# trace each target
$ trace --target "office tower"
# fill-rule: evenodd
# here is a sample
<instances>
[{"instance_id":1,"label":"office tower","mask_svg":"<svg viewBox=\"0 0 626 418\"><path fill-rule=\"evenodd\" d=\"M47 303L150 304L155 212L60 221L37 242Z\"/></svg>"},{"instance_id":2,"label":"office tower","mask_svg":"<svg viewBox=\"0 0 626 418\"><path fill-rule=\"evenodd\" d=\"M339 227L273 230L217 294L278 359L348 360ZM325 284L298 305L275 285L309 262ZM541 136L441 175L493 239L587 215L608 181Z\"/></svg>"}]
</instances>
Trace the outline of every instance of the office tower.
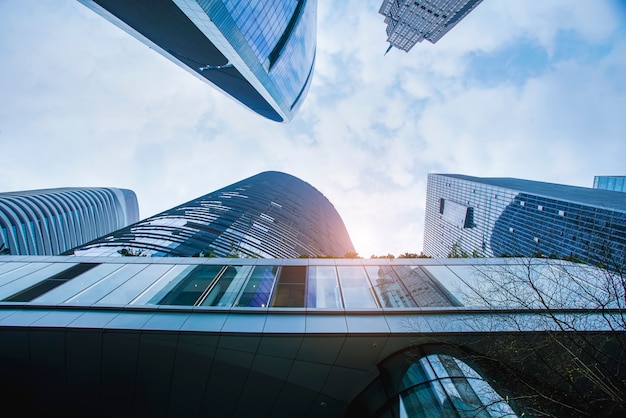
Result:
<instances>
[{"instance_id":1,"label":"office tower","mask_svg":"<svg viewBox=\"0 0 626 418\"><path fill-rule=\"evenodd\" d=\"M626 192L626 176L594 176L594 181L593 188L596 189L610 190L613 191Z\"/></svg>"},{"instance_id":2,"label":"office tower","mask_svg":"<svg viewBox=\"0 0 626 418\"><path fill-rule=\"evenodd\" d=\"M293 176L278 172L263 172L148 218L75 249L69 253L80 255L206 256L232 256L269 258L309 256L343 256L347 253L354 252L354 248L341 218L331 203L322 194L309 184Z\"/></svg>"},{"instance_id":3,"label":"office tower","mask_svg":"<svg viewBox=\"0 0 626 418\"><path fill-rule=\"evenodd\" d=\"M51 189L9 192L0 193L0 249L3 254L24 255L57 255L71 248L85 243L137 221L139 212L136 196L131 190L112 188L58 188Z\"/></svg>"},{"instance_id":4,"label":"office tower","mask_svg":"<svg viewBox=\"0 0 626 418\"><path fill-rule=\"evenodd\" d=\"M626 195L609 191L510 178L481 178L451 174L428 174L426 212L423 253L435 257L446 257L452 253L491 257L519 255L527 256L538 255L558 257L571 257L594 264L620 266L624 263L626 240Z\"/></svg>"},{"instance_id":5,"label":"office tower","mask_svg":"<svg viewBox=\"0 0 626 418\"><path fill-rule=\"evenodd\" d=\"M567 348L571 330L559 331L544 313L527 307L535 301L527 299L519 282L515 289L520 301L503 291L499 274L490 282L482 275L499 266L508 273L516 270L525 275L528 267L523 259L264 259L148 257L4 256L0 263L0 398L7 405L19 405L24 415L124 417L176 417L199 416L232 417L430 417L437 416L482 417L523 416L524 400L545 399L528 392L527 382L538 382L534 389L556 388L559 384L548 372L559 364L534 361L526 349L535 345L545 352L554 337ZM598 298L611 290L593 281L605 276L594 268L556 260L541 259L531 266L534 285L546 285L537 278L555 278L570 281L573 270L587 269L586 280L552 295L551 301L585 326L585 341L623 357L623 336L617 340L606 324L617 311L610 304L598 310L579 298L590 288ZM598 411L578 394L570 397L585 410ZM551 416L566 416L566 411L546 405ZM510 378L523 375L525 384L517 387ZM624 371L612 370L615 379L625 379ZM566 293L578 295L572 301Z\"/></svg>"},{"instance_id":6,"label":"office tower","mask_svg":"<svg viewBox=\"0 0 626 418\"><path fill-rule=\"evenodd\" d=\"M385 16L386 30L390 49L394 47L408 52L416 43L427 40L434 44L472 11L483 0L384 0L378 12Z\"/></svg>"},{"instance_id":7,"label":"office tower","mask_svg":"<svg viewBox=\"0 0 626 418\"><path fill-rule=\"evenodd\" d=\"M252 111L274 121L287 122L291 120L305 98L312 79L316 50L316 0L253 1L249 0L140 0L126 1L104 0L78 0L85 5L200 79L214 86Z\"/></svg>"}]
</instances>

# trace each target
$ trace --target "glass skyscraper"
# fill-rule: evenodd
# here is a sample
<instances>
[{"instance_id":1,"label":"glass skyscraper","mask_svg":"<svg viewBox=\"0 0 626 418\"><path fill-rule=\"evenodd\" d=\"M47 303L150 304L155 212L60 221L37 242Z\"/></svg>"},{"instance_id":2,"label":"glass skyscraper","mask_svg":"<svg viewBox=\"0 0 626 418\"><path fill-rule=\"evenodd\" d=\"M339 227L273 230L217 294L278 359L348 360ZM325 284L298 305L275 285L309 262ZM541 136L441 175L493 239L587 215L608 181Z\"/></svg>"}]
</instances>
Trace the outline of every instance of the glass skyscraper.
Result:
<instances>
[{"instance_id":1,"label":"glass skyscraper","mask_svg":"<svg viewBox=\"0 0 626 418\"><path fill-rule=\"evenodd\" d=\"M594 181L593 188L598 189L609 190L613 191L626 192L626 176L595 176Z\"/></svg>"},{"instance_id":2,"label":"glass skyscraper","mask_svg":"<svg viewBox=\"0 0 626 418\"><path fill-rule=\"evenodd\" d=\"M71 248L85 243L137 221L139 216L136 194L130 190L113 188L57 188L52 189L21 191L0 193L0 250L3 254L24 255L58 255Z\"/></svg>"},{"instance_id":3,"label":"glass skyscraper","mask_svg":"<svg viewBox=\"0 0 626 418\"><path fill-rule=\"evenodd\" d=\"M408 52L416 43L427 40L434 44L449 31L483 0L384 0L378 12L385 16L386 30L390 47L394 47Z\"/></svg>"},{"instance_id":4,"label":"glass skyscraper","mask_svg":"<svg viewBox=\"0 0 626 418\"><path fill-rule=\"evenodd\" d=\"M309 184L293 176L279 172L263 172L128 226L75 249L69 252L78 255L91 255L204 256L233 256L270 258L312 256L342 256L355 250L340 216L327 198Z\"/></svg>"},{"instance_id":5,"label":"glass skyscraper","mask_svg":"<svg viewBox=\"0 0 626 418\"><path fill-rule=\"evenodd\" d=\"M199 78L213 85L251 110L271 120L285 122L291 120L305 98L312 80L316 52L317 0L285 0L275 1L231 0L144 0L126 1L104 0L78 0L93 10Z\"/></svg>"},{"instance_id":6,"label":"glass skyscraper","mask_svg":"<svg viewBox=\"0 0 626 418\"><path fill-rule=\"evenodd\" d=\"M609 191L510 178L481 178L451 174L428 174L426 212L423 252L432 257L446 257L452 253L492 257L521 255L526 256L537 255L574 258L596 264L622 266L625 260L626 248L626 195Z\"/></svg>"}]
</instances>

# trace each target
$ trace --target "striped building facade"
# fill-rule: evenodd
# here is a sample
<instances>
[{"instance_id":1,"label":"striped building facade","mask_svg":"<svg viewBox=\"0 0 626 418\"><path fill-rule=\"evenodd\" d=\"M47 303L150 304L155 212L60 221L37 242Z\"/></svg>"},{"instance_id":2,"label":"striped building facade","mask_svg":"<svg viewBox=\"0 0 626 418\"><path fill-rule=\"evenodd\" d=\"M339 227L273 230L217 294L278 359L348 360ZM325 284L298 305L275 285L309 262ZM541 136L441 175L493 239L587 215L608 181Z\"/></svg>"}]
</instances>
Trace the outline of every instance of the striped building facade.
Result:
<instances>
[{"instance_id":1,"label":"striped building facade","mask_svg":"<svg viewBox=\"0 0 626 418\"><path fill-rule=\"evenodd\" d=\"M138 205L135 193L130 190L114 188L56 188L48 189L0 193L0 247L3 254L22 255L58 255L69 249L121 228L138 220Z\"/></svg>"},{"instance_id":2,"label":"striped building facade","mask_svg":"<svg viewBox=\"0 0 626 418\"><path fill-rule=\"evenodd\" d=\"M342 219L330 201L321 193L307 182L283 172L267 171L245 179L140 221L120 230L74 249L67 253L84 256L106 256L135 255L162 257L216 256L221 257L232 256L270 258L294 258L302 256L341 256L355 251Z\"/></svg>"}]
</instances>

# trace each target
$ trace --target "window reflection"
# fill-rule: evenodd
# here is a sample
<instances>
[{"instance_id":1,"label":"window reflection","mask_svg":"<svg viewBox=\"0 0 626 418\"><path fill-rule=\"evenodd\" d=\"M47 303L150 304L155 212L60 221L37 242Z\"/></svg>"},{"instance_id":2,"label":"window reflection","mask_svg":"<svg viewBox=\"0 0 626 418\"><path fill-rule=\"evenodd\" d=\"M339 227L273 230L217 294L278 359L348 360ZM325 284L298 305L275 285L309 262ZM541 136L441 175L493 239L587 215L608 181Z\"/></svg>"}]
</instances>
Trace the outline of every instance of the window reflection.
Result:
<instances>
[{"instance_id":1,"label":"window reflection","mask_svg":"<svg viewBox=\"0 0 626 418\"><path fill-rule=\"evenodd\" d=\"M370 286L362 266L337 266L345 304L345 308L377 308L377 303L371 291Z\"/></svg>"},{"instance_id":2,"label":"window reflection","mask_svg":"<svg viewBox=\"0 0 626 418\"><path fill-rule=\"evenodd\" d=\"M176 286L158 302L162 305L183 305L187 306L194 305L200 298L211 283L222 269L222 266L206 265L201 265L196 267Z\"/></svg>"},{"instance_id":3,"label":"window reflection","mask_svg":"<svg viewBox=\"0 0 626 418\"><path fill-rule=\"evenodd\" d=\"M342 308L341 294L338 283L336 270L334 266L309 266L308 294L307 306L311 308L315 308L338 309Z\"/></svg>"},{"instance_id":4,"label":"window reflection","mask_svg":"<svg viewBox=\"0 0 626 418\"><path fill-rule=\"evenodd\" d=\"M400 281L391 266L364 266L368 275L378 299L384 308L404 308L417 306L402 283Z\"/></svg>"},{"instance_id":5,"label":"window reflection","mask_svg":"<svg viewBox=\"0 0 626 418\"><path fill-rule=\"evenodd\" d=\"M476 371L463 362L451 356L434 354L422 358L408 368L402 380L403 390L399 397L400 416L409 417L483 417L487 418L508 416L513 417L517 416L509 405L488 383L484 381Z\"/></svg>"}]
</instances>

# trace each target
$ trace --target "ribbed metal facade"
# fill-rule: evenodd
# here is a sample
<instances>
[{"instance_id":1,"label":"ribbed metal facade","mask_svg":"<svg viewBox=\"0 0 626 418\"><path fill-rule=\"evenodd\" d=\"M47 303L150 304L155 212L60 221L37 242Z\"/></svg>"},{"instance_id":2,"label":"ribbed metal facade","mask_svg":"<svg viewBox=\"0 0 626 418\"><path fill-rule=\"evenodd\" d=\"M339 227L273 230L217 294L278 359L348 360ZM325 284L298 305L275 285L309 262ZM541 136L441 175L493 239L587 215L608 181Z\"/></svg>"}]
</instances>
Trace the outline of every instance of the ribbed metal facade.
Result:
<instances>
[{"instance_id":1,"label":"ribbed metal facade","mask_svg":"<svg viewBox=\"0 0 626 418\"><path fill-rule=\"evenodd\" d=\"M138 205L135 193L127 189L107 188L59 188L49 189L0 193L0 246L4 254L23 255L57 255L73 247L83 244L103 235L112 232L138 220Z\"/></svg>"},{"instance_id":2,"label":"ribbed metal facade","mask_svg":"<svg viewBox=\"0 0 626 418\"><path fill-rule=\"evenodd\" d=\"M343 256L348 252L354 252L354 247L341 218L331 203L317 190L307 183L293 176L278 172L264 172L158 214L76 249L73 253L77 255L106 255L187 256L232 256L268 258L310 256Z\"/></svg>"},{"instance_id":3,"label":"ribbed metal facade","mask_svg":"<svg viewBox=\"0 0 626 418\"><path fill-rule=\"evenodd\" d=\"M385 16L386 30L388 38L387 40L392 46L408 52L416 43L427 40L434 44L449 31L483 0L422 0L418 1L408 0L384 0L378 12Z\"/></svg>"},{"instance_id":4,"label":"ribbed metal facade","mask_svg":"<svg viewBox=\"0 0 626 418\"><path fill-rule=\"evenodd\" d=\"M424 242L424 253L434 257L446 257L452 252L474 256L528 256L537 255L561 257L574 257L582 261L606 265L624 265L626 250L626 194L602 190L509 178L480 178L460 175L428 174Z\"/></svg>"}]
</instances>

